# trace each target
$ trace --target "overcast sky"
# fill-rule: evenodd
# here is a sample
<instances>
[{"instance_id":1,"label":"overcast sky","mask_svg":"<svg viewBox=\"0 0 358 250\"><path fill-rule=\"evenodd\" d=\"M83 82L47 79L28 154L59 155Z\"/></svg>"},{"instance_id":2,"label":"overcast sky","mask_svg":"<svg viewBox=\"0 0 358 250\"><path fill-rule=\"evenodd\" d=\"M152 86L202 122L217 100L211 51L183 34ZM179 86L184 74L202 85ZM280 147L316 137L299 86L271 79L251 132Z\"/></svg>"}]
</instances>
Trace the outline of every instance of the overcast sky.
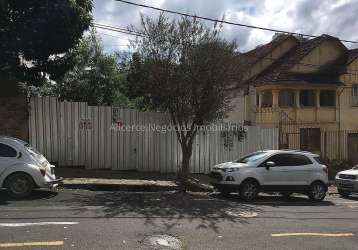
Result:
<instances>
[{"instance_id":1,"label":"overcast sky","mask_svg":"<svg viewBox=\"0 0 358 250\"><path fill-rule=\"evenodd\" d=\"M358 41L358 0L245 0L134 0L134 2L172 10L214 18L220 18L225 16L225 20L252 25L303 33L319 35L324 33L348 40L354 40ZM138 25L140 20L140 13L152 16L157 16L160 12L153 10L129 5L111 0L94 0L94 18L96 23L106 24L115 26L126 27L129 25ZM241 51L246 51L254 48L258 45L265 43L271 40L273 33L270 32L228 25L224 25L223 35L228 39L237 39ZM130 36L109 31L97 29L101 36L107 52L118 50L128 50L128 40ZM358 45L345 44L355 49Z\"/></svg>"}]
</instances>

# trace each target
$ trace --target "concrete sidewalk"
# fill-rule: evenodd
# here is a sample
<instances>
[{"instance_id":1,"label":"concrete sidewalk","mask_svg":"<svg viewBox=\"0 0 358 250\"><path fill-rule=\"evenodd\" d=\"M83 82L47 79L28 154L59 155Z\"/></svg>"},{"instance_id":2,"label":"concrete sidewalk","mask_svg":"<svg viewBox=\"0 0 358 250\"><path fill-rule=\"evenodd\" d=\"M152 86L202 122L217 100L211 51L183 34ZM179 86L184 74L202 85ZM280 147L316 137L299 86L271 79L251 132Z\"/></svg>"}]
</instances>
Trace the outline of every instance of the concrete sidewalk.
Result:
<instances>
[{"instance_id":1,"label":"concrete sidewalk","mask_svg":"<svg viewBox=\"0 0 358 250\"><path fill-rule=\"evenodd\" d=\"M83 189L105 191L123 191L144 192L167 191L172 191L179 190L179 186L176 180L176 174L165 174L157 172L147 172L125 171L103 170L93 170L74 168L56 168L56 175L64 178L63 184L60 187L72 189ZM193 174L191 177L196 181L191 181L188 187L189 191L209 192L213 191L213 187L210 184L210 179L207 175L201 174ZM333 185L331 185L328 190L329 194L337 194L337 188Z\"/></svg>"},{"instance_id":2,"label":"concrete sidewalk","mask_svg":"<svg viewBox=\"0 0 358 250\"><path fill-rule=\"evenodd\" d=\"M107 191L146 191L150 192L157 191L173 191L178 189L178 185L174 181L154 180L129 179L114 179L92 178L64 178L63 184L61 186L65 188L78 189L98 190Z\"/></svg>"},{"instance_id":3,"label":"concrete sidewalk","mask_svg":"<svg viewBox=\"0 0 358 250\"><path fill-rule=\"evenodd\" d=\"M179 186L177 182L177 178L176 174L172 173L147 172L125 171L118 171L103 169L105 170L99 169L91 170L80 168L60 168L56 168L56 175L64 178L63 184L60 186L64 188L109 191L146 191L150 192L157 191L172 191L179 190ZM212 191L212 187L208 184L210 179L205 175L198 175L202 177L198 179L196 174L195 177L199 181L190 182L188 188L191 191L209 192Z\"/></svg>"},{"instance_id":4,"label":"concrete sidewalk","mask_svg":"<svg viewBox=\"0 0 358 250\"><path fill-rule=\"evenodd\" d=\"M177 177L173 174L162 174L154 172L148 173L129 171L116 171L105 169L97 169L67 168L58 167L56 170L56 175L64 178L63 184L61 185L63 188L82 189L96 190L119 191L172 191L178 189L178 186L175 181Z\"/></svg>"}]
</instances>

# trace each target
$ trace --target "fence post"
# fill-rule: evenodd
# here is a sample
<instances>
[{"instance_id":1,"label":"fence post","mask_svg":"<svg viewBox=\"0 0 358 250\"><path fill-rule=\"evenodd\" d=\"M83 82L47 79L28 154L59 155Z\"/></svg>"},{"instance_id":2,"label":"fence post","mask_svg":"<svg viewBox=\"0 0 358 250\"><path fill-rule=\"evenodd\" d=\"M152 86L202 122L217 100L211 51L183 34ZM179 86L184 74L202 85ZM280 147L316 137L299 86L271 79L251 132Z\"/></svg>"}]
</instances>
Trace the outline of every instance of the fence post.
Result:
<instances>
[{"instance_id":1,"label":"fence post","mask_svg":"<svg viewBox=\"0 0 358 250\"><path fill-rule=\"evenodd\" d=\"M341 153L341 130L338 130L338 156L339 160L342 160Z\"/></svg>"},{"instance_id":2,"label":"fence post","mask_svg":"<svg viewBox=\"0 0 358 250\"><path fill-rule=\"evenodd\" d=\"M326 160L327 156L327 131L323 131L324 135L324 157Z\"/></svg>"}]
</instances>

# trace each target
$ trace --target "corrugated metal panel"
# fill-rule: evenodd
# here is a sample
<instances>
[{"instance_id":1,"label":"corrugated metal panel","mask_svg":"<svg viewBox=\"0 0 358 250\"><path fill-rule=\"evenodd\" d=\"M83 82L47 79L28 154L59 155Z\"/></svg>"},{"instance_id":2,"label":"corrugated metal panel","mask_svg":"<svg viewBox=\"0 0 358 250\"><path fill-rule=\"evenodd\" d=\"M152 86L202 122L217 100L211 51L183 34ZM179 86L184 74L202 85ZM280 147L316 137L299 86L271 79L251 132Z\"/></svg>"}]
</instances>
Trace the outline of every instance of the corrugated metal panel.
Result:
<instances>
[{"instance_id":1,"label":"corrugated metal panel","mask_svg":"<svg viewBox=\"0 0 358 250\"><path fill-rule=\"evenodd\" d=\"M30 143L43 152L50 161L57 162L63 166L79 166L84 165L87 169L110 168L116 170L127 170L173 172L177 172L180 166L181 156L181 149L174 130L162 131L163 126L171 123L168 115L156 112L140 112L135 110L104 106L89 106L83 102L59 102L57 98L45 97L43 98L32 98L30 102L30 117L29 121L30 137ZM247 131L245 138L241 142L234 136L229 146L225 145L225 137L221 131L199 131L193 143L193 152L190 164L190 171L194 173L208 173L213 165L222 162L233 160L253 151L270 148L274 149L278 148L278 130L273 128L246 127ZM118 124L131 127L130 131L116 130ZM144 129L139 131L135 129Z\"/></svg>"}]
</instances>

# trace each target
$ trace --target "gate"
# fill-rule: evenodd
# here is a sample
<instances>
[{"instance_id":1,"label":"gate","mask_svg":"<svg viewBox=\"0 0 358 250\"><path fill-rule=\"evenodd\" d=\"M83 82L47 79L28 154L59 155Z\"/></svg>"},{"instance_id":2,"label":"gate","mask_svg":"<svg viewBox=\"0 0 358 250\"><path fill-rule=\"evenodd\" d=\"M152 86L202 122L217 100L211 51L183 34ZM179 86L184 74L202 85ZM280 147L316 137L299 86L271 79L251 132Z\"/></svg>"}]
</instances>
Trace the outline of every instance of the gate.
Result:
<instances>
[{"instance_id":1,"label":"gate","mask_svg":"<svg viewBox=\"0 0 358 250\"><path fill-rule=\"evenodd\" d=\"M349 147L348 148L348 159L355 164L357 164L358 162L358 133L348 133L348 135L347 139Z\"/></svg>"},{"instance_id":2,"label":"gate","mask_svg":"<svg viewBox=\"0 0 358 250\"><path fill-rule=\"evenodd\" d=\"M289 114L282 110L280 110L276 112L278 112L279 124L279 148L282 149L299 149L300 147L300 127L295 120L289 117Z\"/></svg>"}]
</instances>

